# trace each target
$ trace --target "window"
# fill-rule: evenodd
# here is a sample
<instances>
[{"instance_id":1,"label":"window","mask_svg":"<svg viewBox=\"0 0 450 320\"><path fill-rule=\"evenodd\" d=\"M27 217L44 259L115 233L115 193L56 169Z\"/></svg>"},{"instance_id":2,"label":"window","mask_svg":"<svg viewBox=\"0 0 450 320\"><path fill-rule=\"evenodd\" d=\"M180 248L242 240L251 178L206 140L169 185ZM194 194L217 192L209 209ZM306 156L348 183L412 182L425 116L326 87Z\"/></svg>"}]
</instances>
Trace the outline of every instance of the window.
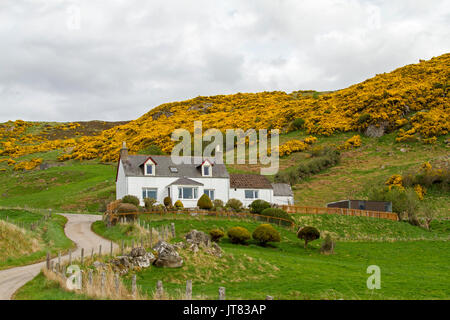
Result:
<instances>
[{"instance_id":1,"label":"window","mask_svg":"<svg viewBox=\"0 0 450 320\"><path fill-rule=\"evenodd\" d=\"M177 173L178 172L178 168L174 167L169 167L170 171L173 173Z\"/></svg>"},{"instance_id":2,"label":"window","mask_svg":"<svg viewBox=\"0 0 450 320\"><path fill-rule=\"evenodd\" d=\"M143 199L148 198L154 199L157 200L157 189L155 188L143 188Z\"/></svg>"},{"instance_id":3,"label":"window","mask_svg":"<svg viewBox=\"0 0 450 320\"><path fill-rule=\"evenodd\" d=\"M198 197L198 188L188 187L179 187L178 189L179 193L178 198L181 199L197 199Z\"/></svg>"},{"instance_id":4,"label":"window","mask_svg":"<svg viewBox=\"0 0 450 320\"><path fill-rule=\"evenodd\" d=\"M204 174L205 176L209 176L210 174L210 167L208 166L204 166Z\"/></svg>"},{"instance_id":5,"label":"window","mask_svg":"<svg viewBox=\"0 0 450 320\"><path fill-rule=\"evenodd\" d=\"M205 189L204 192L204 194L208 195L208 197L212 200L214 200L214 190L212 189Z\"/></svg>"},{"instance_id":6,"label":"window","mask_svg":"<svg viewBox=\"0 0 450 320\"><path fill-rule=\"evenodd\" d=\"M150 163L149 163L145 165L145 172L146 170L145 174L148 175L154 175L154 164Z\"/></svg>"},{"instance_id":7,"label":"window","mask_svg":"<svg viewBox=\"0 0 450 320\"><path fill-rule=\"evenodd\" d=\"M245 190L245 198L248 199L257 199L258 197L258 192L259 194L258 190Z\"/></svg>"}]
</instances>

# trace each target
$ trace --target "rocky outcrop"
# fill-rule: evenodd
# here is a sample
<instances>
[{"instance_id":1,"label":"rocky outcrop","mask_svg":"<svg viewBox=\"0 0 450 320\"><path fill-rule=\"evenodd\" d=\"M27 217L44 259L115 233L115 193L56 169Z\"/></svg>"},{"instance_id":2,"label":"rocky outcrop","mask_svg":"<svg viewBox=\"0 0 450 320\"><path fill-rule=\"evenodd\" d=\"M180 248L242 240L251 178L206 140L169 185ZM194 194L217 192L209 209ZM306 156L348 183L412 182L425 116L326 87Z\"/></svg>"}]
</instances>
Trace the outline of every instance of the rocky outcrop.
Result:
<instances>
[{"instance_id":1,"label":"rocky outcrop","mask_svg":"<svg viewBox=\"0 0 450 320\"><path fill-rule=\"evenodd\" d=\"M186 234L185 238L187 242L192 244L193 243L198 245L202 244L208 247L211 241L210 236L205 233L201 231L198 231L194 229L195 230L191 230L188 234Z\"/></svg>"},{"instance_id":2,"label":"rocky outcrop","mask_svg":"<svg viewBox=\"0 0 450 320\"><path fill-rule=\"evenodd\" d=\"M153 253L147 251L142 247L133 248L130 254L122 256L119 256L109 262L114 267L115 271L122 275L128 273L129 270L136 267L143 268L148 268L156 259Z\"/></svg>"},{"instance_id":3,"label":"rocky outcrop","mask_svg":"<svg viewBox=\"0 0 450 320\"><path fill-rule=\"evenodd\" d=\"M160 241L152 248L157 254L157 258L153 265L160 267L177 268L183 266L183 260L176 250L175 246L172 245L164 241Z\"/></svg>"},{"instance_id":4,"label":"rocky outcrop","mask_svg":"<svg viewBox=\"0 0 450 320\"><path fill-rule=\"evenodd\" d=\"M187 249L195 253L201 249L208 254L220 257L222 256L222 249L215 242L211 242L210 236L203 232L193 229L185 236L186 240L186 245Z\"/></svg>"}]
</instances>

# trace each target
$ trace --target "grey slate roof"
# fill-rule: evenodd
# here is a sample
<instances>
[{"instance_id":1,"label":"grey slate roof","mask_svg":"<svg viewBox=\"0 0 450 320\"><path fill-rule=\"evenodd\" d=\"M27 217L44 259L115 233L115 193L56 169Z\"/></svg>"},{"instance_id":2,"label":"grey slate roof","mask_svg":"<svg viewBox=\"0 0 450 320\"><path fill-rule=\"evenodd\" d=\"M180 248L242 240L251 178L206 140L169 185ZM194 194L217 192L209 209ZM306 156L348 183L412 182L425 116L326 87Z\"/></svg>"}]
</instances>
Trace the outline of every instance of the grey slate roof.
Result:
<instances>
[{"instance_id":1,"label":"grey slate roof","mask_svg":"<svg viewBox=\"0 0 450 320\"><path fill-rule=\"evenodd\" d=\"M230 188L244 188L267 189L272 189L272 186L270 182L266 177L262 175L250 174L231 174L230 177Z\"/></svg>"},{"instance_id":2,"label":"grey slate roof","mask_svg":"<svg viewBox=\"0 0 450 320\"><path fill-rule=\"evenodd\" d=\"M131 177L144 177L144 167L143 165L148 158L152 158L156 162L155 175L157 177L189 177L191 178L202 177L200 165L205 159L202 159L198 157L191 157L192 161L192 164L181 164L177 165L172 162L171 156L151 155L128 155L127 160L120 159L124 167L125 175ZM213 158L206 158L213 164L212 171L212 178L228 178L229 176L228 172L224 164L216 164ZM174 167L178 169L178 172L171 172L170 167Z\"/></svg>"},{"instance_id":3,"label":"grey slate roof","mask_svg":"<svg viewBox=\"0 0 450 320\"><path fill-rule=\"evenodd\" d=\"M279 183L273 183L272 185L274 192L274 196L293 196L293 193L290 185L289 184Z\"/></svg>"},{"instance_id":4,"label":"grey slate roof","mask_svg":"<svg viewBox=\"0 0 450 320\"><path fill-rule=\"evenodd\" d=\"M193 180L186 177L183 177L178 179L169 185L190 185L203 186L203 184Z\"/></svg>"}]
</instances>

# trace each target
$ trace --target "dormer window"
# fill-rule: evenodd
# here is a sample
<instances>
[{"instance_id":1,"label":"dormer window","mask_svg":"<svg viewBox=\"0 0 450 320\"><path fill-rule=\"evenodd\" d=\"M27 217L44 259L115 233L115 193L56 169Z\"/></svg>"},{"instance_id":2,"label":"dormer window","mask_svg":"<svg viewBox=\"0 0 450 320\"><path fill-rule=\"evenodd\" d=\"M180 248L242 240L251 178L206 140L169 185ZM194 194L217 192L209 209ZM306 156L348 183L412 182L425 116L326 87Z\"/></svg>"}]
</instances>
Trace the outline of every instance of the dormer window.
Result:
<instances>
[{"instance_id":1,"label":"dormer window","mask_svg":"<svg viewBox=\"0 0 450 320\"><path fill-rule=\"evenodd\" d=\"M202 176L212 177L212 164L207 160L205 160L202 165Z\"/></svg>"},{"instance_id":2,"label":"dormer window","mask_svg":"<svg viewBox=\"0 0 450 320\"><path fill-rule=\"evenodd\" d=\"M154 176L155 174L156 163L150 158L144 163L144 174L147 176Z\"/></svg>"}]
</instances>

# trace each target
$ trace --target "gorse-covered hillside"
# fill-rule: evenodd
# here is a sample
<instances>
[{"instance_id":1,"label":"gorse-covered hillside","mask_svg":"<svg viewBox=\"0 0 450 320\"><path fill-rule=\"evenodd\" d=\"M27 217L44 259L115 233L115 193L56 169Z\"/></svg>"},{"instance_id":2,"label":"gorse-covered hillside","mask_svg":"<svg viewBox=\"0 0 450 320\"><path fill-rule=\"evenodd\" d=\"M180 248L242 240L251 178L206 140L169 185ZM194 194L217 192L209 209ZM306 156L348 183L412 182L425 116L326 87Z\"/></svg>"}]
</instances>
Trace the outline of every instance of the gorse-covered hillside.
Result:
<instances>
[{"instance_id":1,"label":"gorse-covered hillside","mask_svg":"<svg viewBox=\"0 0 450 320\"><path fill-rule=\"evenodd\" d=\"M0 155L21 155L34 152L65 148L67 152L59 160L77 159L81 160L98 158L106 162L117 160L122 141L126 141L131 152L137 152L152 145L158 145L164 152L170 152L174 144L169 137L175 128L184 128L193 132L193 121L203 121L203 130L214 128L223 130L232 128L279 129L283 132L291 131L294 120L300 118L304 120L304 128L308 134L323 135L331 135L337 132L357 131L366 132L397 132L397 141L410 141L419 140L425 143L434 143L437 136L448 134L450 121L448 90L450 83L450 53L436 58L400 68L392 72L378 75L373 78L339 91L322 94L307 94L278 92L242 93L197 98L179 102L166 103L153 109L135 121L103 131L100 135L50 141L37 145L19 146L18 141L4 141Z\"/></svg>"}]
</instances>

